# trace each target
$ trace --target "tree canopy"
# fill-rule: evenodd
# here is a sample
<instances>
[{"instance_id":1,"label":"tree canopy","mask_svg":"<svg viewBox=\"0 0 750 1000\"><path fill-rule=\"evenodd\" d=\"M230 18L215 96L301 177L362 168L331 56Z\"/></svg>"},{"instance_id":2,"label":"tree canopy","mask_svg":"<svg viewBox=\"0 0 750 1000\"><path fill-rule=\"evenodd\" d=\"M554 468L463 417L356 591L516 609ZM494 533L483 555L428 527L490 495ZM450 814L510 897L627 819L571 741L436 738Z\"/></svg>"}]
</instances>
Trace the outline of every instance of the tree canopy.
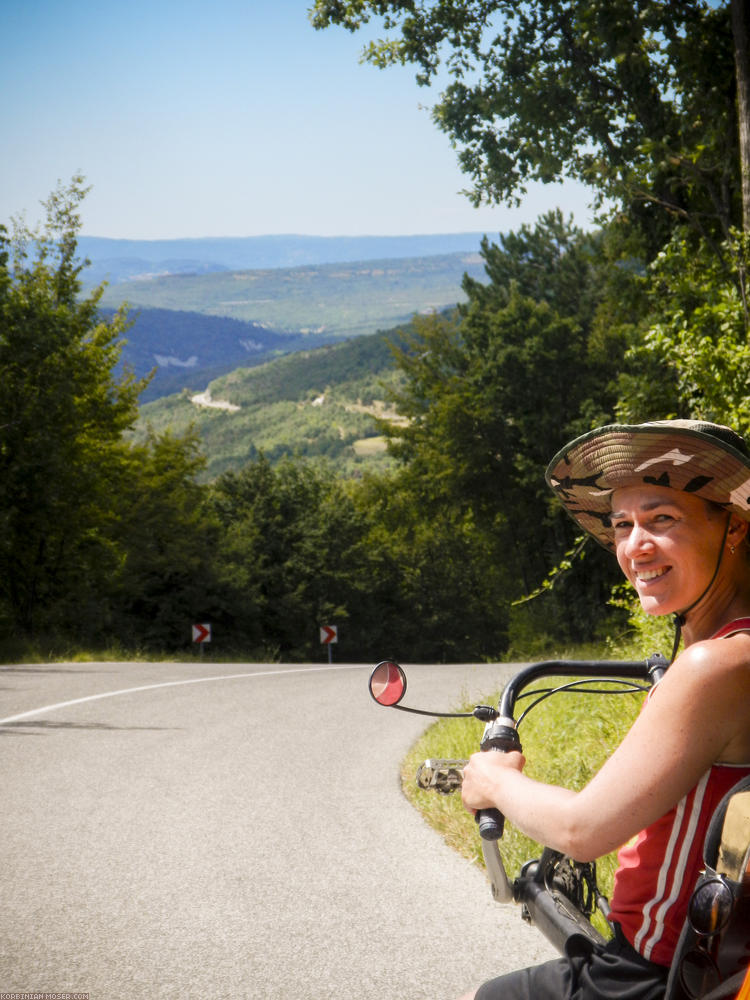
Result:
<instances>
[{"instance_id":1,"label":"tree canopy","mask_svg":"<svg viewBox=\"0 0 750 1000\"><path fill-rule=\"evenodd\" d=\"M192 478L202 459L195 452L195 440L164 437L137 448L126 437L137 416L138 396L147 381L117 367L128 320L124 310L104 318L97 308L102 288L82 297L80 275L86 263L76 259L80 204L87 192L82 177L76 175L67 186L60 185L44 204L44 226L34 233L17 220L11 235L0 233L0 572L0 633L9 636L65 635L74 640L108 642L136 635L143 644L163 645L175 640L175 622L168 603L181 604L181 618L199 609L188 593L205 565L205 546L199 542L211 525L193 516L200 501Z\"/></svg>"},{"instance_id":2,"label":"tree canopy","mask_svg":"<svg viewBox=\"0 0 750 1000\"><path fill-rule=\"evenodd\" d=\"M362 58L382 68L395 64L414 64L420 85L438 81L442 89L433 107L433 119L457 148L460 165L473 181L473 201L517 201L530 181L554 182L568 176L590 185L599 202L627 210L649 235L654 253L674 224L685 223L706 237L725 240L732 225L741 223L740 165L736 74L746 71L746 24L735 16L734 31L729 2L710 4L702 0L667 3L656 0L455 0L441 4L408 0L315 0L310 16L316 29L338 24L353 33L375 18L385 34L365 47Z\"/></svg>"},{"instance_id":3,"label":"tree canopy","mask_svg":"<svg viewBox=\"0 0 750 1000\"><path fill-rule=\"evenodd\" d=\"M34 235L18 223L12 236L0 235L0 477L0 586L17 626L28 631L34 626L39 611L65 601L75 583L91 571L92 562L102 570L109 561L110 532L107 514L118 492L118 469L123 458L122 434L136 419L139 384L128 372L116 380L111 372L119 357L119 340L127 324L122 312L103 323L97 316L98 292L79 300L81 263L75 259L78 206L85 193L81 178L75 178L68 189L59 189L45 202L46 222L43 233Z\"/></svg>"}]
</instances>

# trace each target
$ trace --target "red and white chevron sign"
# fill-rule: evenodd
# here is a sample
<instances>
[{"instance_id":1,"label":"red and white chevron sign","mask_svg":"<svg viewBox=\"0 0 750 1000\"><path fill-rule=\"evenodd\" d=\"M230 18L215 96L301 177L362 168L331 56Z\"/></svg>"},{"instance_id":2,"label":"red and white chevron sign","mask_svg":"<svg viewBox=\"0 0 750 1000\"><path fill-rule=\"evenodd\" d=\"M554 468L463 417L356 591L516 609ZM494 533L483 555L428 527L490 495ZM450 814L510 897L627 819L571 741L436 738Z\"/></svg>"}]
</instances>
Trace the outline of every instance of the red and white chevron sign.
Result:
<instances>
[{"instance_id":1,"label":"red and white chevron sign","mask_svg":"<svg viewBox=\"0 0 750 1000\"><path fill-rule=\"evenodd\" d=\"M192 627L192 641L196 643L207 643L211 641L211 625L207 623L203 623L201 624L194 624Z\"/></svg>"},{"instance_id":2,"label":"red and white chevron sign","mask_svg":"<svg viewBox=\"0 0 750 1000\"><path fill-rule=\"evenodd\" d=\"M320 640L321 644L326 644L337 643L338 639L338 631L337 626L322 626L320 629Z\"/></svg>"}]
</instances>

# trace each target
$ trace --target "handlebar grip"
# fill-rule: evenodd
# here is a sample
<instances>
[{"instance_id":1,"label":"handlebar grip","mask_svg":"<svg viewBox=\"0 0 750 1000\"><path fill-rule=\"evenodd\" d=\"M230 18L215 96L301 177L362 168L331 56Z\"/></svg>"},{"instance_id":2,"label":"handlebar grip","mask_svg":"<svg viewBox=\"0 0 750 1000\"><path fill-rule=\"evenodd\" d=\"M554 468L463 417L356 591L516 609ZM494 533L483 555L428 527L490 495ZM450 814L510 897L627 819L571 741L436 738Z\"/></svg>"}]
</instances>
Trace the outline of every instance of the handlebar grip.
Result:
<instances>
[{"instance_id":1,"label":"handlebar grip","mask_svg":"<svg viewBox=\"0 0 750 1000\"><path fill-rule=\"evenodd\" d=\"M498 840L503 837L504 825L504 816L495 808L491 808L478 811L475 818L478 824L480 837L485 840Z\"/></svg>"},{"instance_id":2,"label":"handlebar grip","mask_svg":"<svg viewBox=\"0 0 750 1000\"><path fill-rule=\"evenodd\" d=\"M513 719L501 718L490 723L486 728L481 743L481 750L500 752L521 751L521 745ZM498 840L503 837L504 827L504 817L496 807L478 811L476 815L480 837L485 840Z\"/></svg>"}]
</instances>

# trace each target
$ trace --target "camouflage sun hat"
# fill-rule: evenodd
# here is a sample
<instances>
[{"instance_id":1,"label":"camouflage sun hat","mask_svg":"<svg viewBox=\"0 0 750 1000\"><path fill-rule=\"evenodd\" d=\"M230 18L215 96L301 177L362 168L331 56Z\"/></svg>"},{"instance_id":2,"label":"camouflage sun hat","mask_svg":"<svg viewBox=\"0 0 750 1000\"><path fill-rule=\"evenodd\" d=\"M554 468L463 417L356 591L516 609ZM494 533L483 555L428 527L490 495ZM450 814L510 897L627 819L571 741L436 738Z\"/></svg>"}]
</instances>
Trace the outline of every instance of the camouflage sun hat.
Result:
<instances>
[{"instance_id":1,"label":"camouflage sun hat","mask_svg":"<svg viewBox=\"0 0 750 1000\"><path fill-rule=\"evenodd\" d=\"M750 453L744 439L728 427L696 420L664 420L635 425L607 425L591 431L572 441L555 456L547 469L546 480L574 520L608 550L614 551L614 532L610 524L611 494L615 489L636 485L656 485L694 494L735 512L750 521Z\"/></svg>"}]
</instances>

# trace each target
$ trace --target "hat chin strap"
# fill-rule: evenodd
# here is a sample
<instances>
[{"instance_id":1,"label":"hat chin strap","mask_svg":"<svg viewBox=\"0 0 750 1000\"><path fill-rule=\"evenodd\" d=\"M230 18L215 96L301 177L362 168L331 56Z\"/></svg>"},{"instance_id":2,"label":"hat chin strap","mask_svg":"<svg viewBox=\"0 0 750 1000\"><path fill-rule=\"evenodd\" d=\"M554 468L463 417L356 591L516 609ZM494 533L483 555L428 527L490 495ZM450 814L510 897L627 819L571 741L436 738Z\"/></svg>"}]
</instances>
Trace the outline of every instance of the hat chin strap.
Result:
<instances>
[{"instance_id":1,"label":"hat chin strap","mask_svg":"<svg viewBox=\"0 0 750 1000\"><path fill-rule=\"evenodd\" d=\"M727 518L717 560L713 574L709 582L703 591L696 600L683 611L674 613L673 618L675 629L675 634L672 651L669 663L670 666L675 658L680 644L682 632L682 627L686 622L687 614L699 604L711 588L718 574L723 557L724 551L724 544L728 534L729 526L731 519L731 513Z\"/></svg>"}]
</instances>

